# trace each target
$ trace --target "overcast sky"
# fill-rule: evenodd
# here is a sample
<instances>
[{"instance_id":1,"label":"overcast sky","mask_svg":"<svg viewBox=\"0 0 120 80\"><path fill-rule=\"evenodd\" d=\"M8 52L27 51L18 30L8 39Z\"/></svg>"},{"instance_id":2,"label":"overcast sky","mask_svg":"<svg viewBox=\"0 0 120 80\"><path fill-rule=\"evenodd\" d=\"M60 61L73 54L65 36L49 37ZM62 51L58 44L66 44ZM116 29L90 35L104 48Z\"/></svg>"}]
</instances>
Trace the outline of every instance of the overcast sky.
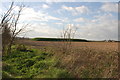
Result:
<instances>
[{"instance_id":1,"label":"overcast sky","mask_svg":"<svg viewBox=\"0 0 120 80\"><path fill-rule=\"evenodd\" d=\"M26 23L28 23L32 26L28 26L25 31L26 31L26 34L22 34L18 36L20 36L31 37L29 38L38 37L60 37L60 34L63 29L63 27L66 27L71 24L72 26L72 28L77 27L78 29L76 33L75 38L79 38L91 40L101 40L110 39L117 40L118 38L118 3L112 2L24 2L25 7L20 18L19 24L18 27L19 27ZM0 8L0 13L1 13L5 12L8 8L10 4L11 3L5 2L4 2ZM15 6L16 8L14 9L15 13L18 9L18 7L19 3L15 3L14 7Z\"/></svg>"}]
</instances>

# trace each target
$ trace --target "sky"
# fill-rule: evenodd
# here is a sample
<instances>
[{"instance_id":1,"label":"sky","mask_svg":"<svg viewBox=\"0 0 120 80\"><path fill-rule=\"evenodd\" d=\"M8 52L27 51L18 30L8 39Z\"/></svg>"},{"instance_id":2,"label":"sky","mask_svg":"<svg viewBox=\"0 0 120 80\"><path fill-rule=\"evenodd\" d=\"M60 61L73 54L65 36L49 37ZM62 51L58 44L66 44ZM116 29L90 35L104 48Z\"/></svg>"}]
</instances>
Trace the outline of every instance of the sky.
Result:
<instances>
[{"instance_id":1,"label":"sky","mask_svg":"<svg viewBox=\"0 0 120 80\"><path fill-rule=\"evenodd\" d=\"M26 27L25 32L26 33L22 33L18 36L31 37L29 38L40 37L48 37L52 38L57 37L57 38L61 36L61 32L65 29L71 25L71 29L72 27L74 31L75 28L77 28L77 31L75 35L75 38L81 39L94 40L107 40L109 39L114 40L118 40L118 3L116 2L25 2L23 3L25 6L21 14L18 26L18 29L20 29L23 24L28 24L30 25ZM0 14L5 13L8 8L10 4L10 2L3 2L1 7L0 5ZM19 8L20 2L16 2L15 5L14 12L17 12Z\"/></svg>"}]
</instances>

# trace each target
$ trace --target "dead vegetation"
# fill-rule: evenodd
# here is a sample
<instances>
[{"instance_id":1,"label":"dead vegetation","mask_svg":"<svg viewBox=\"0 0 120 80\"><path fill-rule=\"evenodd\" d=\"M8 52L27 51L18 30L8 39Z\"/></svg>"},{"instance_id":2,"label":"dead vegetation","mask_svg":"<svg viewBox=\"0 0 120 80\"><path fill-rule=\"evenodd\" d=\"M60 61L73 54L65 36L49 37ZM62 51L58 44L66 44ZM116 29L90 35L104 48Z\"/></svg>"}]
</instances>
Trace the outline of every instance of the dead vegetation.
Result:
<instances>
[{"instance_id":1,"label":"dead vegetation","mask_svg":"<svg viewBox=\"0 0 120 80\"><path fill-rule=\"evenodd\" d=\"M70 73L74 75L75 77L80 78L117 78L118 76L118 42L112 42L114 43L106 42L72 42L71 45L72 46L71 51L69 54L65 54L61 52L62 49L60 48L62 44L62 42L54 42L44 41L40 41L24 40L22 43L30 46L31 45L32 47L47 51L53 53L54 55L58 60L58 64L56 66L58 67L67 69L69 72Z\"/></svg>"}]
</instances>

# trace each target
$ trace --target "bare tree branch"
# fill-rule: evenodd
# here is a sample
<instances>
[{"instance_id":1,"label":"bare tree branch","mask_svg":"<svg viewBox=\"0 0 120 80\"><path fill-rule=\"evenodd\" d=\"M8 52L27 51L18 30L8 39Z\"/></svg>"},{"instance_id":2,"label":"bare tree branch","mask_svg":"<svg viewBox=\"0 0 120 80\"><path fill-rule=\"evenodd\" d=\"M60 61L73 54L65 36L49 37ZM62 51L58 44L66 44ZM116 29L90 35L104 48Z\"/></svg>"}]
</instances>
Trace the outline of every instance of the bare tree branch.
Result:
<instances>
[{"instance_id":1,"label":"bare tree branch","mask_svg":"<svg viewBox=\"0 0 120 80\"><path fill-rule=\"evenodd\" d=\"M3 33L1 34L5 34L8 35L5 37L4 35L3 37L3 41L6 40L7 37L9 35L10 36L9 40L5 41L8 43L6 44L5 42L5 46L3 43L4 48L4 50L7 45L7 54L10 53L11 53L11 46L12 46L14 41L15 41L16 36L22 31L24 30L26 26L28 26L28 24L26 25L23 25L22 28L18 29L20 30L17 29L18 25L17 27L19 19L21 15L21 13L24 7L24 5L20 5L19 8L18 12L17 13L13 12L13 11L15 7L13 6L14 4L14 2L12 2L9 9L8 10L4 15L2 18L1 23L0 22L1 28ZM7 34L5 33L9 33Z\"/></svg>"}]
</instances>

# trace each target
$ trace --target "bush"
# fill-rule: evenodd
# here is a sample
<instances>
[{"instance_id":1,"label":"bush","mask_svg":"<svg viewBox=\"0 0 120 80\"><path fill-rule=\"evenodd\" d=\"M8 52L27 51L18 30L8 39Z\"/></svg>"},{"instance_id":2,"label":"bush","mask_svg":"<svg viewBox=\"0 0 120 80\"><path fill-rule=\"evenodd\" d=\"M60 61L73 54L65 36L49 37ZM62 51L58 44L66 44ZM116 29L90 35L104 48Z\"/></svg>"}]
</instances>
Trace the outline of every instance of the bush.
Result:
<instances>
[{"instance_id":1,"label":"bush","mask_svg":"<svg viewBox=\"0 0 120 80\"><path fill-rule=\"evenodd\" d=\"M16 50L19 51L27 51L27 47L26 49L25 45L20 44L16 46Z\"/></svg>"}]
</instances>

